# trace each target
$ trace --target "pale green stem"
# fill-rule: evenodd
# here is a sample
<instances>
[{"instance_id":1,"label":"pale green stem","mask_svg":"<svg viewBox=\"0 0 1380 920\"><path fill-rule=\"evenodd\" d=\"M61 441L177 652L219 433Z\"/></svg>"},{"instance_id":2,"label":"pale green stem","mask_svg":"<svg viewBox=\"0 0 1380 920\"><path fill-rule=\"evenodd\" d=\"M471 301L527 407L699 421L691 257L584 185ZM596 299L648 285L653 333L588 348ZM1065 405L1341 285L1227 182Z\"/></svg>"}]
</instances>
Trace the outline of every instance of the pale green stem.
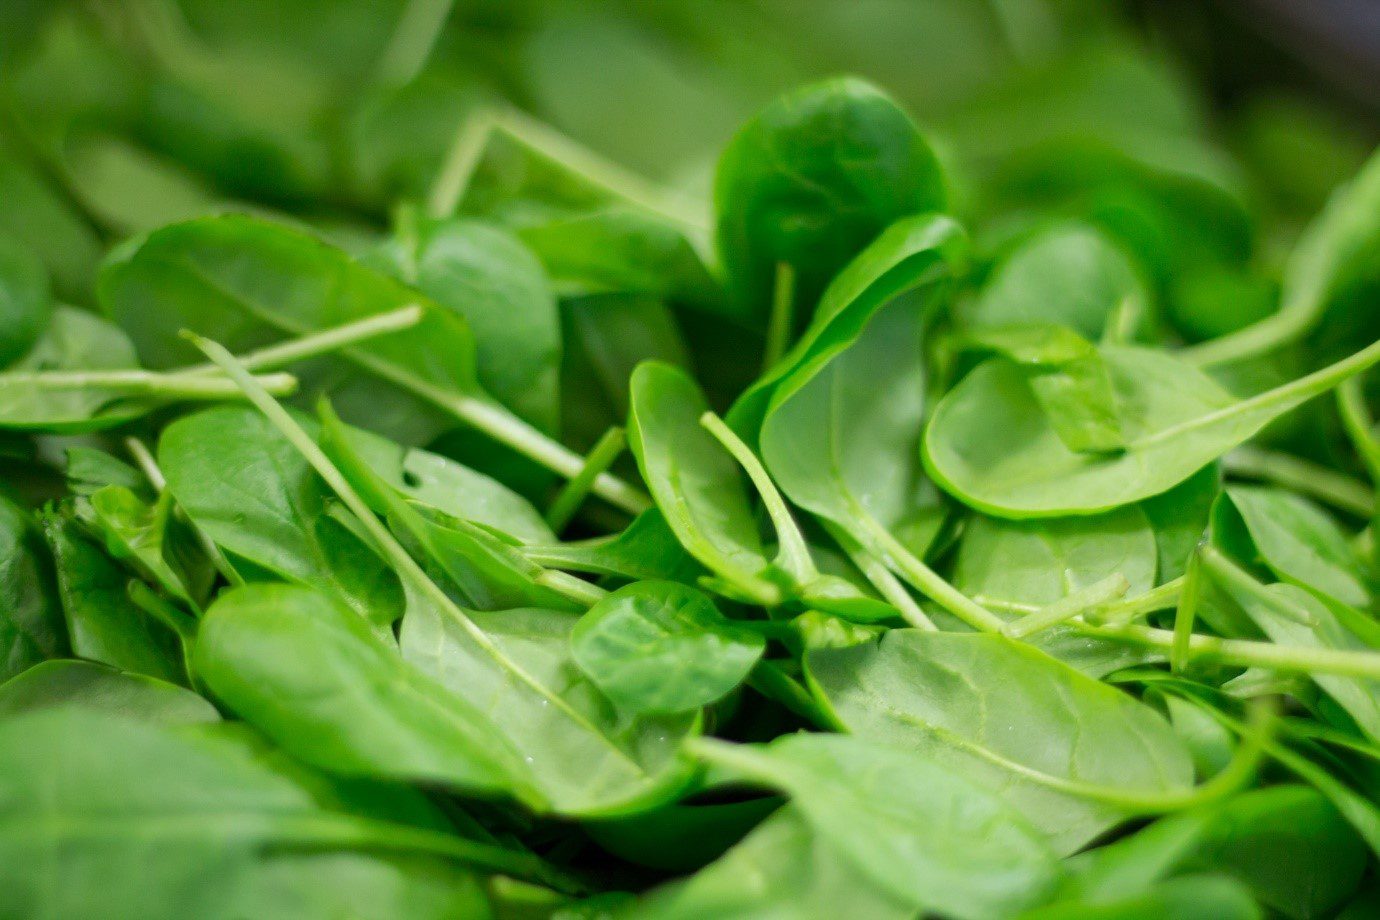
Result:
<instances>
[{"instance_id":1,"label":"pale green stem","mask_svg":"<svg viewBox=\"0 0 1380 920\"><path fill-rule=\"evenodd\" d=\"M95 389L130 397L148 397L172 400L216 400L240 396L239 390L232 381L223 377L197 376L132 369L131 370L22 372L0 374L0 394L11 388L62 392ZM289 373L262 375L257 382L273 395L289 395L296 391L297 380Z\"/></svg>"},{"instance_id":2,"label":"pale green stem","mask_svg":"<svg viewBox=\"0 0 1380 920\"><path fill-rule=\"evenodd\" d=\"M420 305L412 305L325 330L296 337L283 342L237 356L239 363L248 370L257 371L280 367L303 360L334 352L359 342L415 326L426 314ZM212 362L168 372L174 376L186 375L197 376L222 373Z\"/></svg>"},{"instance_id":3,"label":"pale green stem","mask_svg":"<svg viewBox=\"0 0 1380 920\"><path fill-rule=\"evenodd\" d=\"M1143 305L1139 297L1129 294L1117 304L1110 316L1102 338L1102 344L1122 344L1131 340L1139 323Z\"/></svg>"},{"instance_id":4,"label":"pale green stem","mask_svg":"<svg viewBox=\"0 0 1380 920\"><path fill-rule=\"evenodd\" d=\"M1200 591L1202 561L1200 550L1195 550L1188 560L1182 586L1176 606L1173 632L1174 638L1169 657L1171 672L1182 672L1188 667L1190 656L1190 642L1192 637Z\"/></svg>"},{"instance_id":5,"label":"pale green stem","mask_svg":"<svg viewBox=\"0 0 1380 920\"><path fill-rule=\"evenodd\" d=\"M1294 673L1325 674L1373 679L1380 679L1380 653L1327 649L1282 646L1267 642L1231 639L1195 634L1189 640L1189 651L1191 659L1245 667L1255 666ZM1174 632L1136 624L1103 627L1087 626L1079 628L1085 634L1169 652L1174 646Z\"/></svg>"},{"instance_id":6,"label":"pale green stem","mask_svg":"<svg viewBox=\"0 0 1380 920\"><path fill-rule=\"evenodd\" d=\"M375 68L375 79L384 86L399 86L410 82L421 72L432 52L453 7L453 0L408 0Z\"/></svg>"},{"instance_id":7,"label":"pale green stem","mask_svg":"<svg viewBox=\"0 0 1380 920\"><path fill-rule=\"evenodd\" d=\"M1336 394L1339 413L1348 437L1367 470L1373 486L1380 486L1380 442L1376 439L1374 429L1375 424L1365 400L1363 383L1360 377L1353 377L1339 386Z\"/></svg>"},{"instance_id":8,"label":"pale green stem","mask_svg":"<svg viewBox=\"0 0 1380 920\"><path fill-rule=\"evenodd\" d=\"M859 526L864 547L882 558L899 574L923 594L957 617L976 629L989 632L1000 631L1005 624L1004 620L976 603L951 585L905 547L871 515L860 509L855 523Z\"/></svg>"},{"instance_id":9,"label":"pale green stem","mask_svg":"<svg viewBox=\"0 0 1380 920\"><path fill-rule=\"evenodd\" d=\"M1203 564L1219 582L1229 585L1236 590L1249 595L1284 616L1299 624L1309 626L1315 625L1312 614L1283 597L1267 590L1266 586L1214 546L1205 545L1199 550Z\"/></svg>"},{"instance_id":10,"label":"pale green stem","mask_svg":"<svg viewBox=\"0 0 1380 920\"><path fill-rule=\"evenodd\" d=\"M785 352L791 337L794 311L795 275L794 267L785 261L776 264L772 303L769 316L762 368L764 372L775 366Z\"/></svg>"},{"instance_id":11,"label":"pale green stem","mask_svg":"<svg viewBox=\"0 0 1380 920\"><path fill-rule=\"evenodd\" d=\"M1141 448L1168 440L1176 439L1187 433L1252 412L1299 404L1328 391L1349 377L1361 372L1380 361L1380 340L1369 346L1327 367L1257 395L1154 432L1132 443L1130 448Z\"/></svg>"},{"instance_id":12,"label":"pale green stem","mask_svg":"<svg viewBox=\"0 0 1380 920\"><path fill-rule=\"evenodd\" d=\"M874 554L864 549L838 525L826 519L821 519L824 527L883 598L897 610L902 618L913 627L927 631L937 631L937 627L891 570Z\"/></svg>"},{"instance_id":13,"label":"pale green stem","mask_svg":"<svg viewBox=\"0 0 1380 920\"><path fill-rule=\"evenodd\" d=\"M439 220L453 216L457 211L483 155L495 126L495 112L485 109L470 113L462 122L428 193L427 212L429 217Z\"/></svg>"},{"instance_id":14,"label":"pale green stem","mask_svg":"<svg viewBox=\"0 0 1380 920\"><path fill-rule=\"evenodd\" d=\"M777 533L779 549L776 564L803 585L818 578L819 573L814 563L807 544L783 498L760 461L750 448L712 411L707 411L700 418L700 424L716 438L744 469L760 496Z\"/></svg>"},{"instance_id":15,"label":"pale green stem","mask_svg":"<svg viewBox=\"0 0 1380 920\"><path fill-rule=\"evenodd\" d=\"M535 583L559 593L578 604L588 607L593 605L608 596L609 592L587 581L558 570L545 570L534 578Z\"/></svg>"},{"instance_id":16,"label":"pale green stem","mask_svg":"<svg viewBox=\"0 0 1380 920\"><path fill-rule=\"evenodd\" d=\"M220 574L233 586L244 585L244 579L231 565L218 546L200 526L186 517L185 513L179 506L178 511L187 523L202 549ZM134 437L127 437L124 442L127 449L155 490L161 494L166 490L166 480L154 457L142 441Z\"/></svg>"},{"instance_id":17,"label":"pale green stem","mask_svg":"<svg viewBox=\"0 0 1380 920\"><path fill-rule=\"evenodd\" d=\"M1147 613L1175 607L1184 583L1184 576L1179 576L1142 594L1106 605L1092 612L1086 619L1107 625L1121 625Z\"/></svg>"},{"instance_id":18,"label":"pale green stem","mask_svg":"<svg viewBox=\"0 0 1380 920\"><path fill-rule=\"evenodd\" d=\"M559 534L571 521L588 495L594 480L602 473L606 472L627 446L625 431L622 427L612 426L602 435L586 456L584 465L578 474L570 479L556 496L544 517L553 531Z\"/></svg>"},{"instance_id":19,"label":"pale green stem","mask_svg":"<svg viewBox=\"0 0 1380 920\"><path fill-rule=\"evenodd\" d=\"M1059 600L1004 626L1001 631L1012 639L1024 639L1074 618L1091 609L1123 596L1130 586L1129 581L1121 573L1115 573L1087 587L1072 592Z\"/></svg>"},{"instance_id":20,"label":"pale green stem","mask_svg":"<svg viewBox=\"0 0 1380 920\"><path fill-rule=\"evenodd\" d=\"M1291 341L1307 332L1318 316L1312 302L1297 300L1285 304L1277 312L1241 329L1215 339L1185 348L1179 353L1183 358L1203 367L1227 364L1263 355Z\"/></svg>"},{"instance_id":21,"label":"pale green stem","mask_svg":"<svg viewBox=\"0 0 1380 920\"><path fill-rule=\"evenodd\" d=\"M1226 456L1224 462L1227 471L1235 475L1272 482L1313 497L1343 511L1362 517L1371 517L1375 509L1374 491L1363 483L1341 473L1291 455L1248 447L1241 447Z\"/></svg>"}]
</instances>

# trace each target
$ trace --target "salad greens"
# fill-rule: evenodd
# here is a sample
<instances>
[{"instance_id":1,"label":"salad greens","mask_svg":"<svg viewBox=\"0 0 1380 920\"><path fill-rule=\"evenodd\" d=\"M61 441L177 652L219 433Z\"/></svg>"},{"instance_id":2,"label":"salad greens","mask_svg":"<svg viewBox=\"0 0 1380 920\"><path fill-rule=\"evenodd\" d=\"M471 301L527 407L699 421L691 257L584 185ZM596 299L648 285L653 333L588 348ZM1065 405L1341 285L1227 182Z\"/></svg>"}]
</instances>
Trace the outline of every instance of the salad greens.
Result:
<instances>
[{"instance_id":1,"label":"salad greens","mask_svg":"<svg viewBox=\"0 0 1380 920\"><path fill-rule=\"evenodd\" d=\"M1251 105L1214 106L1111 5L1064 0L819 3L808 18L790 3L550 3L147 0L101 3L0 3L0 916L57 918L950 918L954 920L1373 917L1380 908L1380 434L1373 417L1380 349L1380 160L1363 129L1253 83Z\"/></svg>"}]
</instances>

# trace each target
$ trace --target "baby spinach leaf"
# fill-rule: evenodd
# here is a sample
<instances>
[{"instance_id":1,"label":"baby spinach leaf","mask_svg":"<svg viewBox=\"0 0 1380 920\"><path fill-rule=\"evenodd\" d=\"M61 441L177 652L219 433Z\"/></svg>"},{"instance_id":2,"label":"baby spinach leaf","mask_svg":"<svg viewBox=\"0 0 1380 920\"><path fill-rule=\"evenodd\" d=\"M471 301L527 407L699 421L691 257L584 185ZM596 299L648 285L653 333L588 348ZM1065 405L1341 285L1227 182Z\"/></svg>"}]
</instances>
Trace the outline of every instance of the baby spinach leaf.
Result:
<instances>
[{"instance_id":1,"label":"baby spinach leaf","mask_svg":"<svg viewBox=\"0 0 1380 920\"><path fill-rule=\"evenodd\" d=\"M628 437L643 477L665 519L686 550L734 590L759 603L775 604L780 598L780 588L768 579L768 564L740 470L730 455L699 422L708 407L698 387L682 370L659 362L646 362L638 366L632 377Z\"/></svg>"},{"instance_id":2,"label":"baby spinach leaf","mask_svg":"<svg viewBox=\"0 0 1380 920\"><path fill-rule=\"evenodd\" d=\"M1011 363L992 359L979 366L940 401L926 430L923 444L926 469L943 488L966 504L990 514L1014 518L1090 514L1135 502L1166 491L1257 433L1269 422L1380 360L1379 344L1315 373L1242 401L1233 397L1192 366L1166 354L1142 348L1107 346L1100 349L1110 372L1126 446L1123 451L1106 454L1075 453L1067 448L1039 406L1027 378Z\"/></svg>"},{"instance_id":3,"label":"baby spinach leaf","mask_svg":"<svg viewBox=\"0 0 1380 920\"><path fill-rule=\"evenodd\" d=\"M1064 326L1043 324L983 328L958 337L956 346L966 352L990 352L1017 365L1025 375L1031 390L1063 444L1072 452L1120 451L1125 445L1121 431L1107 368L1096 350L1086 339Z\"/></svg>"},{"instance_id":4,"label":"baby spinach leaf","mask_svg":"<svg viewBox=\"0 0 1380 920\"><path fill-rule=\"evenodd\" d=\"M42 541L29 515L4 497L0 495L0 679L7 679L46 659L59 656L65 652L68 645L62 619L62 608L54 582L53 567Z\"/></svg>"},{"instance_id":5,"label":"baby spinach leaf","mask_svg":"<svg viewBox=\"0 0 1380 920\"><path fill-rule=\"evenodd\" d=\"M1044 606L1119 572L1130 584L1127 595L1133 597L1149 590L1156 584L1156 546L1150 522L1140 508L1130 506L1106 514L1081 518L1010 521L976 514L968 520L960 545L953 575L954 587L975 598Z\"/></svg>"},{"instance_id":6,"label":"baby spinach leaf","mask_svg":"<svg viewBox=\"0 0 1380 920\"><path fill-rule=\"evenodd\" d=\"M807 374L806 367L821 367L856 340L874 314L882 307L909 292L921 291L948 280L964 271L969 249L968 237L953 219L933 213L898 219L839 271L822 295L809 326L792 348L745 390L732 407L727 420L751 445L755 443L776 389L793 373Z\"/></svg>"},{"instance_id":7,"label":"baby spinach leaf","mask_svg":"<svg viewBox=\"0 0 1380 920\"><path fill-rule=\"evenodd\" d=\"M476 379L486 392L544 431L553 431L557 422L557 380L561 349L560 328L556 302L542 266L534 254L507 230L473 220L407 222L379 252L376 261L403 281L463 318L474 340Z\"/></svg>"},{"instance_id":8,"label":"baby spinach leaf","mask_svg":"<svg viewBox=\"0 0 1380 920\"><path fill-rule=\"evenodd\" d=\"M94 662L62 659L43 662L0 684L0 718L54 707L79 706L105 713L171 725L217 722L221 717L216 708L200 696L180 686L140 674L123 671Z\"/></svg>"},{"instance_id":9,"label":"baby spinach leaf","mask_svg":"<svg viewBox=\"0 0 1380 920\"><path fill-rule=\"evenodd\" d=\"M1289 343L1325 325L1324 337L1344 346L1375 338L1373 325L1368 324L1363 305L1376 291L1375 257L1380 244L1380 224L1375 217L1380 201L1380 157L1372 156L1356 177L1333 194L1326 206L1301 236L1287 263L1278 311L1239 331L1198 346L1191 353L1197 364L1224 364L1256 356Z\"/></svg>"},{"instance_id":10,"label":"baby spinach leaf","mask_svg":"<svg viewBox=\"0 0 1380 920\"><path fill-rule=\"evenodd\" d=\"M222 215L169 226L126 244L108 259L101 276L100 301L108 314L126 329L144 361L159 368L186 363L197 353L178 333L185 328L212 336L236 350L249 349L413 305L423 306L424 318L413 326L341 350L340 356L366 375L336 371L310 383L309 392L330 389L344 412L380 431L414 443L431 439L460 419L567 477L578 473L582 459L495 403L481 392L476 377L474 340L463 319L415 290L365 266L322 240L274 222L238 215ZM596 480L594 491L635 512L645 508L645 497L607 475Z\"/></svg>"},{"instance_id":11,"label":"baby spinach leaf","mask_svg":"<svg viewBox=\"0 0 1380 920\"><path fill-rule=\"evenodd\" d=\"M570 655L570 637L579 617L555 610L523 609L483 613L468 610L462 619L431 604L419 603L409 609L399 636L404 658L483 710L502 729L532 770L536 783L555 811L567 815L595 817L636 811L667 800L688 781L687 766L677 758L681 740L699 731L699 713L637 718L614 705L579 671Z\"/></svg>"},{"instance_id":12,"label":"baby spinach leaf","mask_svg":"<svg viewBox=\"0 0 1380 920\"><path fill-rule=\"evenodd\" d=\"M225 736L189 734L108 714L67 707L0 720L0 773L14 796L5 800L0 822L0 849L5 853L0 910L25 916L99 914L171 919L189 912L208 917L262 914L285 906L274 899L275 853L311 852L357 856L364 870L376 859L389 866L389 856L365 857L381 849L403 856L420 854L496 867L527 877L541 876L541 866L528 855L442 833L382 821L321 804L317 796L331 787L297 767L290 771L245 754L244 747ZM55 871L71 879L59 892L41 881ZM289 866L304 865L289 854ZM464 884L462 870L451 883ZM400 873L409 864L394 863Z\"/></svg>"},{"instance_id":13,"label":"baby spinach leaf","mask_svg":"<svg viewBox=\"0 0 1380 920\"><path fill-rule=\"evenodd\" d=\"M537 564L550 568L632 579L651 579L693 584L705 571L682 547L660 511L654 508L642 513L622 531L612 536L580 541L521 547L523 554Z\"/></svg>"},{"instance_id":14,"label":"baby spinach leaf","mask_svg":"<svg viewBox=\"0 0 1380 920\"><path fill-rule=\"evenodd\" d=\"M369 630L364 620L326 595L304 588L285 585L250 585L222 595L208 611L199 629L194 656L196 676L229 708L304 761L343 775L435 782L478 795L508 795L540 809L544 803L518 753L507 744L501 731L468 699L454 694L402 659L395 648Z\"/></svg>"},{"instance_id":15,"label":"baby spinach leaf","mask_svg":"<svg viewBox=\"0 0 1380 920\"><path fill-rule=\"evenodd\" d=\"M1365 651L1380 647L1380 626L1365 615L1338 602L1325 599L1292 584L1261 585L1239 570L1218 563L1209 567L1218 583L1257 627L1274 642L1287 647ZM1373 740L1380 739L1380 681L1361 677L1324 674L1314 674L1311 679L1346 712L1364 734Z\"/></svg>"},{"instance_id":16,"label":"baby spinach leaf","mask_svg":"<svg viewBox=\"0 0 1380 920\"><path fill-rule=\"evenodd\" d=\"M402 597L395 576L365 543L330 514L326 489L307 463L273 427L251 408L226 406L183 417L164 429L158 447L158 459L171 495L193 521L242 568L241 561L253 567L242 574L252 578L255 569L338 596L361 615L381 628L402 615Z\"/></svg>"},{"instance_id":17,"label":"baby spinach leaf","mask_svg":"<svg viewBox=\"0 0 1380 920\"><path fill-rule=\"evenodd\" d=\"M351 448L388 485L409 499L447 515L487 527L525 543L543 543L555 540L555 536L538 511L524 498L493 479L439 454L399 445L364 429L347 427L343 433Z\"/></svg>"},{"instance_id":18,"label":"baby spinach leaf","mask_svg":"<svg viewBox=\"0 0 1380 920\"><path fill-rule=\"evenodd\" d=\"M1307 499L1284 490L1247 486L1229 486L1215 507L1213 525L1215 539L1230 546L1234 555L1247 561L1259 561L1279 579L1329 596L1344 604L1356 607L1368 607L1371 596L1360 560L1340 527L1319 508Z\"/></svg>"},{"instance_id":19,"label":"baby spinach leaf","mask_svg":"<svg viewBox=\"0 0 1380 920\"><path fill-rule=\"evenodd\" d=\"M806 920L819 915L842 916L854 913L878 920L907 920L916 914L913 904L879 884L855 861L842 858L837 848L827 836L816 833L794 805L788 804L780 808L719 859L687 879L656 889L637 906L640 914L654 920L696 920L708 916L728 918L776 917L782 920ZM751 886L742 884L748 878L756 880Z\"/></svg>"},{"instance_id":20,"label":"baby spinach leaf","mask_svg":"<svg viewBox=\"0 0 1380 920\"><path fill-rule=\"evenodd\" d=\"M639 581L604 597L584 614L571 632L571 655L577 667L617 705L635 713L672 713L695 709L713 703L741 684L765 650L762 635L726 619L709 598L693 588L671 582Z\"/></svg>"},{"instance_id":21,"label":"baby spinach leaf","mask_svg":"<svg viewBox=\"0 0 1380 920\"><path fill-rule=\"evenodd\" d=\"M764 784L790 795L797 814L873 883L916 910L972 918L1004 916L1041 902L1052 892L1060 871L1049 844L992 790L920 754L851 737L823 734L803 734L784 737L763 748L700 740L693 749L706 760L747 781ZM964 833L964 828L981 827L981 833Z\"/></svg>"},{"instance_id":22,"label":"baby spinach leaf","mask_svg":"<svg viewBox=\"0 0 1380 920\"><path fill-rule=\"evenodd\" d=\"M52 310L52 299L47 272L35 254L25 246L0 233L0 368L8 366L30 349L48 325Z\"/></svg>"},{"instance_id":23,"label":"baby spinach leaf","mask_svg":"<svg viewBox=\"0 0 1380 920\"><path fill-rule=\"evenodd\" d=\"M643 295L659 300L680 303L711 312L724 312L724 293L681 227L657 215L625 206L610 206L596 211L557 218L517 229L519 237L540 257L558 293L565 298L613 293Z\"/></svg>"},{"instance_id":24,"label":"baby spinach leaf","mask_svg":"<svg viewBox=\"0 0 1380 920\"><path fill-rule=\"evenodd\" d=\"M718 251L729 279L730 293L742 316L758 319L765 316L777 264L784 263L794 269L796 303L807 312L833 276L892 221L910 214L942 210L946 202L944 180L936 157L910 118L891 99L872 85L854 78L839 78L799 89L773 102L738 132L720 157L715 182Z\"/></svg>"},{"instance_id":25,"label":"baby spinach leaf","mask_svg":"<svg viewBox=\"0 0 1380 920\"><path fill-rule=\"evenodd\" d=\"M1155 534L1158 559L1158 580L1164 584L1185 574L1188 559L1207 532L1212 508L1222 488L1222 475L1220 464L1209 464L1177 486L1141 502L1140 507L1150 522Z\"/></svg>"},{"instance_id":26,"label":"baby spinach leaf","mask_svg":"<svg viewBox=\"0 0 1380 920\"><path fill-rule=\"evenodd\" d=\"M962 326L973 329L1048 323L1064 326L1088 340L1097 341L1122 322L1130 327L1124 331L1132 334L1143 322L1151 300L1131 259L1121 247L1096 228L1080 221L1053 224L1025 241L999 264L978 296L957 310Z\"/></svg>"},{"instance_id":27,"label":"baby spinach leaf","mask_svg":"<svg viewBox=\"0 0 1380 920\"><path fill-rule=\"evenodd\" d=\"M72 519L51 512L43 517L44 534L51 549L57 575L57 590L72 652L77 656L130 672L182 684L186 677L179 637L168 625L148 615L131 600L129 593L130 574L118 565L87 537Z\"/></svg>"},{"instance_id":28,"label":"baby spinach leaf","mask_svg":"<svg viewBox=\"0 0 1380 920\"><path fill-rule=\"evenodd\" d=\"M810 650L804 659L811 683L840 726L859 736L922 752L927 758L1003 790L1004 797L1049 838L1056 851L1070 853L1140 809L1136 800L1184 792L1193 775L1188 755L1168 724L1155 711L1036 650L995 636L891 629L876 642L843 648ZM1001 682L986 679L993 672L1007 675Z\"/></svg>"}]
</instances>

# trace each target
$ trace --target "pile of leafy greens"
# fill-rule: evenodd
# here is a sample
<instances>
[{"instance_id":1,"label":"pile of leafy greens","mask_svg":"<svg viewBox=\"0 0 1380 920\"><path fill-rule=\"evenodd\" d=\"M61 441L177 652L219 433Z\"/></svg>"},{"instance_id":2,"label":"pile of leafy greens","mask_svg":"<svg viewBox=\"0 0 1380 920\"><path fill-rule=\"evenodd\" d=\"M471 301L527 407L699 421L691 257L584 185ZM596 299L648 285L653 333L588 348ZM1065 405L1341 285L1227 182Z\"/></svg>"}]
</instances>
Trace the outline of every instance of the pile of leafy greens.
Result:
<instances>
[{"instance_id":1,"label":"pile of leafy greens","mask_svg":"<svg viewBox=\"0 0 1380 920\"><path fill-rule=\"evenodd\" d=\"M0 22L0 915L20 917L1158 918L1375 917L1380 907L1380 560L1374 529L1380 454L1367 372L1380 361L1380 159L1365 163L1365 143L1297 100L1267 98L1216 130L1173 66L1135 42L1103 3L841 2L803 18L789 2L640 4L129 1L5 4Z\"/></svg>"}]
</instances>

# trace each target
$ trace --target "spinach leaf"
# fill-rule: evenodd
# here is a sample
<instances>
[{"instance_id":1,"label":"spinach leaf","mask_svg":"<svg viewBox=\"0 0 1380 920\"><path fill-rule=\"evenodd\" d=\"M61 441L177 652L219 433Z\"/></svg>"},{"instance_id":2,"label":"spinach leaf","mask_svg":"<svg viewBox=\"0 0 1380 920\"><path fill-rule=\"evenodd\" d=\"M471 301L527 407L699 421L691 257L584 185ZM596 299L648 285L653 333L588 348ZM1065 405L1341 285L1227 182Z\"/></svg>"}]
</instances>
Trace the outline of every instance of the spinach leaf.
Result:
<instances>
[{"instance_id":1,"label":"spinach leaf","mask_svg":"<svg viewBox=\"0 0 1380 920\"><path fill-rule=\"evenodd\" d=\"M99 545L90 540L73 520L53 512L43 516L43 528L55 564L58 596L73 654L126 671L176 683L185 683L186 677L179 637L169 624L150 616L132 600L129 592L130 574L103 552Z\"/></svg>"},{"instance_id":2,"label":"spinach leaf","mask_svg":"<svg viewBox=\"0 0 1380 920\"><path fill-rule=\"evenodd\" d=\"M720 157L715 180L716 238L721 260L729 277L730 293L742 315L758 319L765 316L777 265L784 263L794 270L796 304L807 312L833 276L890 223L909 214L943 210L946 200L944 182L936 156L909 117L883 92L859 79L841 78L802 88L775 101L739 131Z\"/></svg>"},{"instance_id":3,"label":"spinach leaf","mask_svg":"<svg viewBox=\"0 0 1380 920\"><path fill-rule=\"evenodd\" d=\"M485 391L541 430L552 431L557 423L557 373L562 349L556 303L542 265L531 251L506 230L475 221L407 222L379 252L377 261L394 275L463 318L474 340L476 378Z\"/></svg>"},{"instance_id":4,"label":"spinach leaf","mask_svg":"<svg viewBox=\"0 0 1380 920\"><path fill-rule=\"evenodd\" d=\"M763 748L699 741L693 749L702 757L746 781L763 784L789 794L799 816L877 886L917 910L957 917L997 917L1040 903L1052 891L1060 872L1049 844L993 791L922 755L845 736L814 734L784 737ZM981 827L981 834L964 833L964 828Z\"/></svg>"},{"instance_id":5,"label":"spinach leaf","mask_svg":"<svg viewBox=\"0 0 1380 920\"><path fill-rule=\"evenodd\" d=\"M181 418L164 429L158 445L158 460L171 495L192 521L223 549L247 579L264 572L338 596L361 615L381 628L401 617L403 601L397 579L371 549L330 511L328 492L299 453L260 415L248 408L226 406Z\"/></svg>"},{"instance_id":6,"label":"spinach leaf","mask_svg":"<svg viewBox=\"0 0 1380 920\"><path fill-rule=\"evenodd\" d=\"M10 365L32 347L48 324L52 309L52 300L47 273L43 265L27 247L0 234L0 331L0 368Z\"/></svg>"},{"instance_id":7,"label":"spinach leaf","mask_svg":"<svg viewBox=\"0 0 1380 920\"><path fill-rule=\"evenodd\" d=\"M964 327L977 329L1045 323L1063 325L1087 340L1096 341L1108 333L1132 334L1144 324L1151 300L1134 264L1121 247L1095 228L1081 222L1067 222L1048 227L1023 242L998 265L978 296L956 311Z\"/></svg>"},{"instance_id":8,"label":"spinach leaf","mask_svg":"<svg viewBox=\"0 0 1380 920\"><path fill-rule=\"evenodd\" d=\"M1015 518L1091 514L1135 502L1166 491L1260 431L1269 422L1380 360L1380 346L1371 346L1327 368L1248 399L1236 399L1191 366L1167 354L1141 348L1107 346L1100 349L1109 370L1126 445L1124 451L1102 454L1071 452L1041 409L1026 377L1010 362L990 359L972 372L939 402L925 432L923 446L926 469L944 489L963 502L986 513Z\"/></svg>"},{"instance_id":9,"label":"spinach leaf","mask_svg":"<svg viewBox=\"0 0 1380 920\"><path fill-rule=\"evenodd\" d=\"M199 628L194 655L195 674L226 706L300 758L320 768L345 775L433 782L482 795L505 794L538 808L545 804L520 757L473 701L452 693L416 668L408 665L392 645L371 632L363 619L325 595L294 585L249 585L223 595L209 609Z\"/></svg>"},{"instance_id":10,"label":"spinach leaf","mask_svg":"<svg viewBox=\"0 0 1380 920\"><path fill-rule=\"evenodd\" d=\"M0 679L7 679L46 659L62 655L68 645L62 619L62 610L54 580L52 563L29 515L4 497L0 495L0 656Z\"/></svg>"},{"instance_id":11,"label":"spinach leaf","mask_svg":"<svg viewBox=\"0 0 1380 920\"><path fill-rule=\"evenodd\" d=\"M352 858L364 877L350 884L363 892L400 897L389 876L412 877L434 891L434 873L441 872L475 903L466 872L453 860L509 870L520 876L541 875L541 867L528 855L440 832L385 822L320 802L318 794L330 788L298 768L288 771L247 754L245 747L226 735L191 735L109 714L69 708L37 712L0 721L0 774L15 795L5 801L0 829L0 848L6 855L0 908L21 915L76 915L93 912L167 919L192 911L199 916L222 917L290 910L278 897L294 888L280 876L299 867L316 876L309 852L318 853L316 869L330 869L330 855ZM312 908L308 916L330 916L330 899L310 899L295 904ZM59 892L41 881L55 871L71 878ZM274 867L277 852L285 853L287 864ZM396 855L366 855L381 849Z\"/></svg>"},{"instance_id":12,"label":"spinach leaf","mask_svg":"<svg viewBox=\"0 0 1380 920\"><path fill-rule=\"evenodd\" d=\"M1072 852L1142 808L1138 801L1184 792L1193 774L1187 752L1160 715L1123 693L1098 682L1034 649L995 636L892 630L873 643L808 651L805 661L811 683L840 726L860 736L921 752L928 758L1004 790L1005 797L1063 853ZM985 678L994 672L1006 675L999 683Z\"/></svg>"},{"instance_id":13,"label":"spinach leaf","mask_svg":"<svg viewBox=\"0 0 1380 920\"><path fill-rule=\"evenodd\" d=\"M56 707L79 706L123 717L143 719L169 725L196 724L220 721L220 715L214 706L195 693L180 686L140 674L123 671L93 662L61 659L42 662L0 684L0 718Z\"/></svg>"},{"instance_id":14,"label":"spinach leaf","mask_svg":"<svg viewBox=\"0 0 1380 920\"><path fill-rule=\"evenodd\" d=\"M709 598L695 589L670 582L641 581L621 589L600 600L583 615L571 633L571 656L580 670L616 704L634 713L672 713L695 709L716 701L741 684L763 653L765 642L760 634L726 619Z\"/></svg>"},{"instance_id":15,"label":"spinach leaf","mask_svg":"<svg viewBox=\"0 0 1380 920\"><path fill-rule=\"evenodd\" d=\"M1229 486L1214 508L1213 521L1214 538L1231 549L1238 558L1260 562L1281 580L1325 594L1346 605L1364 607L1369 606L1371 594L1361 562L1341 528L1318 507L1303 497L1282 490L1247 486Z\"/></svg>"},{"instance_id":16,"label":"spinach leaf","mask_svg":"<svg viewBox=\"0 0 1380 920\"><path fill-rule=\"evenodd\" d=\"M687 551L714 573L732 590L757 603L776 604L781 599L781 589L773 581L739 467L731 456L699 422L708 407L698 387L683 371L658 361L640 364L632 376L628 439L641 471L662 515Z\"/></svg>"}]
</instances>

